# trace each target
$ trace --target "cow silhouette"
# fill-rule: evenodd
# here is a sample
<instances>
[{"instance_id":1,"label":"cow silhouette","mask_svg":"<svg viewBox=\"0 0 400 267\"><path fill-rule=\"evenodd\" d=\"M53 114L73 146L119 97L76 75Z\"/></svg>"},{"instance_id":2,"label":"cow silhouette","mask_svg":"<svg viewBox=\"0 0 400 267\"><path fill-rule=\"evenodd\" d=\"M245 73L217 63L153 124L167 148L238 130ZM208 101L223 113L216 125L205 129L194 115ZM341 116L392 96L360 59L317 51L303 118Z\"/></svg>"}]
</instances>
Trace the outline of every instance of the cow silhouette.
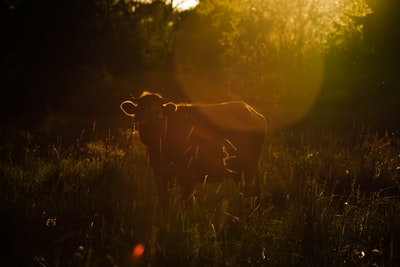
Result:
<instances>
[{"instance_id":1,"label":"cow silhouette","mask_svg":"<svg viewBox=\"0 0 400 267\"><path fill-rule=\"evenodd\" d=\"M120 107L124 114L133 118L134 129L138 131L141 142L147 146L148 159L153 171L157 183L160 203L168 204L168 190L174 185L179 185L182 189L183 199L187 199L193 192L198 183L211 182L218 182L228 178L233 178L239 191L243 193L245 197L260 197L260 188L258 176L258 169L261 151L266 131L266 119L249 105L241 101L232 101L214 104L200 104L174 103L164 98L160 94L144 91L140 97L122 102Z\"/></svg>"}]
</instances>

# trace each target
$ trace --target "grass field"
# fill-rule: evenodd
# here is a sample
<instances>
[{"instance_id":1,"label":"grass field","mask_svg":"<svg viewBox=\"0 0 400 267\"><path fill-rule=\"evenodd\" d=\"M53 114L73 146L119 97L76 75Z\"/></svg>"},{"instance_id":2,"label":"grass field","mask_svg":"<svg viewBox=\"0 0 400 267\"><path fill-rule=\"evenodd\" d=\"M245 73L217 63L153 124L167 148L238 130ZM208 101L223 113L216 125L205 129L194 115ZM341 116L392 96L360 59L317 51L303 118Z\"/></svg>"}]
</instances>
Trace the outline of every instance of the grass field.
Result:
<instances>
[{"instance_id":1,"label":"grass field","mask_svg":"<svg viewBox=\"0 0 400 267\"><path fill-rule=\"evenodd\" d=\"M168 212L160 212L152 172L147 163L145 150L136 134L129 129L111 130L101 135L93 126L74 136L65 134L54 138L21 130L14 130L4 137L0 149L0 226L2 245L0 266L400 266L400 138L391 134L378 134L366 129L348 134L340 134L327 131L283 130L268 134L262 157L260 174L263 197L261 206L253 206L236 192L230 179L221 184L199 185L196 198L192 205L184 208L179 198L179 189L173 192Z\"/></svg>"}]
</instances>

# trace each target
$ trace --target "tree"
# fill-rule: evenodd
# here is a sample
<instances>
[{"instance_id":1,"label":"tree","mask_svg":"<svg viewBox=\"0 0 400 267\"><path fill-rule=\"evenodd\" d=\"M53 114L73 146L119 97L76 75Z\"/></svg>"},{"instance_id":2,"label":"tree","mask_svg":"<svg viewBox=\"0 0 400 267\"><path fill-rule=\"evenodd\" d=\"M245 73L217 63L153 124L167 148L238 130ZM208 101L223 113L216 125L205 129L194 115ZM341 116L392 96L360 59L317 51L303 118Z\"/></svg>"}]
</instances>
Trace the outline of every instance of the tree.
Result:
<instances>
[{"instance_id":1,"label":"tree","mask_svg":"<svg viewBox=\"0 0 400 267\"><path fill-rule=\"evenodd\" d=\"M156 68L170 69L172 51L176 30L179 26L181 15L163 0L146 1L132 0L128 1L122 0L62 0L58 1L42 0L11 0L0 3L1 14L2 43L0 48L1 60L0 67L2 71L0 82L6 102L11 104L2 107L5 111L16 110L13 106L17 101L21 106L17 112L22 114L28 110L40 109L50 103L55 107L72 95L87 91L87 95L98 95L99 88L90 85L90 77L81 71L90 69L90 73L106 71L117 77L133 75L137 70Z\"/></svg>"},{"instance_id":2,"label":"tree","mask_svg":"<svg viewBox=\"0 0 400 267\"><path fill-rule=\"evenodd\" d=\"M264 107L264 111L271 115L274 125L279 126L291 123L302 118L312 107L324 77L324 53L333 47L347 45L348 42L355 42L362 39L362 26L355 18L366 16L371 12L364 0L345 0L337 1L315 0L224 0L218 1L202 0L186 23L176 53L178 76L184 88L194 99L201 99L207 88L210 88L216 98L244 98Z\"/></svg>"}]
</instances>

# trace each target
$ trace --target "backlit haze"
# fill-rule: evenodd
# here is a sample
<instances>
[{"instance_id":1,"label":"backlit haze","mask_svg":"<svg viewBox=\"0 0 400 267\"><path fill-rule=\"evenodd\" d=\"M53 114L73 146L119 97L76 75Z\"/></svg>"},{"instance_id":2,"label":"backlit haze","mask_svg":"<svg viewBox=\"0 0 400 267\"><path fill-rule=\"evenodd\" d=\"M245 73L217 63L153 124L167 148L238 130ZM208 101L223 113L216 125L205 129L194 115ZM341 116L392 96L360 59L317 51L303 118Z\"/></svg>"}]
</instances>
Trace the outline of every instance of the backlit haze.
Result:
<instances>
[{"instance_id":1,"label":"backlit haze","mask_svg":"<svg viewBox=\"0 0 400 267\"><path fill-rule=\"evenodd\" d=\"M172 6L177 9L180 10L187 10L193 8L197 5L198 5L199 1L197 0L172 0Z\"/></svg>"},{"instance_id":2,"label":"backlit haze","mask_svg":"<svg viewBox=\"0 0 400 267\"><path fill-rule=\"evenodd\" d=\"M186 20L182 34L175 47L175 58L177 77L186 94L195 102L215 102L230 99L239 99L248 101L265 114L269 114L275 127L291 124L304 118L312 108L325 78L325 61L324 52L339 45L349 45L359 39L363 28L354 21L353 17L362 17L372 12L364 2L345 0L332 1L320 0L312 1L248 0L250 1L230 0L211 1L204 0L194 9L195 15Z\"/></svg>"}]
</instances>

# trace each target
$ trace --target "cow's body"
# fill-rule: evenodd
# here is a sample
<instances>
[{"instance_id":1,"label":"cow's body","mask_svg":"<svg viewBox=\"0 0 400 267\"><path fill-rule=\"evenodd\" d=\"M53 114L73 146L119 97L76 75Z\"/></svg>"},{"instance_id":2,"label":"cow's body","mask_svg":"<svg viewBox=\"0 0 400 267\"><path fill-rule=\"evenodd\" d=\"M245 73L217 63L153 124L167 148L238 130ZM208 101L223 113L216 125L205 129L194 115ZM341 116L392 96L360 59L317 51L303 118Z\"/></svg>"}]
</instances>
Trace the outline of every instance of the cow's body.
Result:
<instances>
[{"instance_id":1,"label":"cow's body","mask_svg":"<svg viewBox=\"0 0 400 267\"><path fill-rule=\"evenodd\" d=\"M161 201L165 201L168 186L176 181L182 187L184 197L188 197L193 191L196 184L206 181L220 181L225 178L232 177L247 197L253 195L259 197L258 164L265 133L265 118L244 102L234 101L215 104L175 104L167 101L157 94L144 92L141 97L132 101L125 101L121 104L121 108L125 114L133 117L142 142L147 146L150 164L154 171L155 177L158 183ZM126 111L126 104L130 104L131 112Z\"/></svg>"}]
</instances>

